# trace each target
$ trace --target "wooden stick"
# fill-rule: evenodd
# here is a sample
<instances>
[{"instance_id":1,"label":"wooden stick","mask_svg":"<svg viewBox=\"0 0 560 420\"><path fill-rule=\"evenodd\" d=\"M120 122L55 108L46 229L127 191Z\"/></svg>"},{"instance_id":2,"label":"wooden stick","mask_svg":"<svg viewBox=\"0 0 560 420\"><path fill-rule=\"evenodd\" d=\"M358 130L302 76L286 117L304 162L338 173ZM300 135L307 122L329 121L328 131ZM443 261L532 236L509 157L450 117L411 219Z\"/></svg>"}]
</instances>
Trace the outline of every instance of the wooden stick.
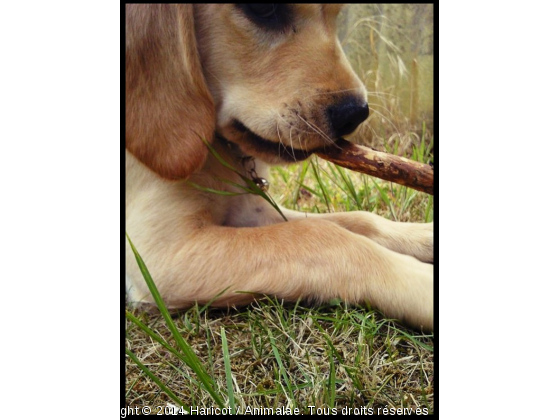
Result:
<instances>
[{"instance_id":1,"label":"wooden stick","mask_svg":"<svg viewBox=\"0 0 560 420\"><path fill-rule=\"evenodd\" d=\"M427 164L420 163L415 161L387 153L374 150L368 147L354 144L340 138L335 145L323 151L315 153L320 157L345 168L396 183L433 195L433 167Z\"/></svg>"}]
</instances>

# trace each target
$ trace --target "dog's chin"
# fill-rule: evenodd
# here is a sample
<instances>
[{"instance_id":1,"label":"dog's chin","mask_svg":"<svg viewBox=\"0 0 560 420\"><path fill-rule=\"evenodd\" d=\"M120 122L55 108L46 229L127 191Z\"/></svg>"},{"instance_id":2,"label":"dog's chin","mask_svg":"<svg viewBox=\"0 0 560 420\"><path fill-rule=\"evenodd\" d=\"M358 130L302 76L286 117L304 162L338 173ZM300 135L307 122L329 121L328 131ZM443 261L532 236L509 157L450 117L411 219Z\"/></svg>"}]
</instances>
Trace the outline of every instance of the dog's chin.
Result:
<instances>
[{"instance_id":1,"label":"dog's chin","mask_svg":"<svg viewBox=\"0 0 560 420\"><path fill-rule=\"evenodd\" d=\"M266 139L258 135L245 126L240 120L234 120L228 128L220 131L220 135L230 142L236 144L240 148L244 155L252 156L271 164L293 163L305 160L318 150L321 150L325 147L311 148L306 150L276 141Z\"/></svg>"}]
</instances>

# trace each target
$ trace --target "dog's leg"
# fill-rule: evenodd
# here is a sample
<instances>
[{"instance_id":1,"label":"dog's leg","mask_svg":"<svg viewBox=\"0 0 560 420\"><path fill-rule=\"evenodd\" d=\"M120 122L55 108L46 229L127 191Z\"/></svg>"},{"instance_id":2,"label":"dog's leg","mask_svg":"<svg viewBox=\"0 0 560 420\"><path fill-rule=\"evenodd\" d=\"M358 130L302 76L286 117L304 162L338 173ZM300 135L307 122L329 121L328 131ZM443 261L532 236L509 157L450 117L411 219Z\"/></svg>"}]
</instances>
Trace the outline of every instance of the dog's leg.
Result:
<instances>
[{"instance_id":1,"label":"dog's leg","mask_svg":"<svg viewBox=\"0 0 560 420\"><path fill-rule=\"evenodd\" d=\"M357 211L342 213L319 214L313 213L306 213L285 209L281 209L289 220L317 219L328 220L350 231L366 237L387 248L399 253L412 256L424 262L433 262L433 223L408 223L391 221L375 214L362 211Z\"/></svg>"},{"instance_id":2,"label":"dog's leg","mask_svg":"<svg viewBox=\"0 0 560 420\"><path fill-rule=\"evenodd\" d=\"M387 248L399 253L412 256L424 262L433 262L433 223L413 223L395 222L369 212L359 211L323 214L298 212L290 209L281 208L282 213L289 221L310 220L329 220L350 231L366 237ZM285 222L277 211L259 197L251 196L245 196L230 200L230 207L238 210L231 213L227 224L231 226L262 226ZM232 203L237 203L233 207Z\"/></svg>"},{"instance_id":3,"label":"dog's leg","mask_svg":"<svg viewBox=\"0 0 560 420\"><path fill-rule=\"evenodd\" d=\"M393 251L332 221L314 218L253 228L236 228L211 225L182 236L178 234L176 243L167 243L159 249L160 256L173 252L172 258L158 259L158 249L152 249L151 256L144 256L163 297L171 307L178 308L192 304L195 299L201 303L208 302L227 289L213 304L217 306L248 303L257 295L272 295L292 301L301 298L324 301L334 298L340 298L350 303L369 303L383 311L386 316L397 318L413 326L431 330L433 323L433 266ZM136 286L144 281L135 272ZM142 245L138 243L137 247L142 254Z\"/></svg>"}]
</instances>

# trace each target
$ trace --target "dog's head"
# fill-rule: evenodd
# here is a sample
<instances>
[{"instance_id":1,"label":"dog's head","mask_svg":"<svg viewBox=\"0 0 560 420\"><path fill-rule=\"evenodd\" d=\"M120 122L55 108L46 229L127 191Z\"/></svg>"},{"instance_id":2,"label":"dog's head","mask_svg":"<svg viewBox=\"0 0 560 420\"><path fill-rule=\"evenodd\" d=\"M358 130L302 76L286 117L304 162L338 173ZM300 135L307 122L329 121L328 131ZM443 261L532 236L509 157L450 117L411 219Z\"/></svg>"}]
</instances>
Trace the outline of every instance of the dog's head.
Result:
<instances>
[{"instance_id":1,"label":"dog's head","mask_svg":"<svg viewBox=\"0 0 560 420\"><path fill-rule=\"evenodd\" d=\"M215 132L239 146L244 153L272 163L305 159L316 150L332 144L337 138L350 133L369 115L365 88L351 68L337 39L336 21L341 5L293 4L199 4L195 5L127 5L127 148L149 167L167 178L184 178L203 163L206 150L199 136L210 140Z\"/></svg>"}]
</instances>

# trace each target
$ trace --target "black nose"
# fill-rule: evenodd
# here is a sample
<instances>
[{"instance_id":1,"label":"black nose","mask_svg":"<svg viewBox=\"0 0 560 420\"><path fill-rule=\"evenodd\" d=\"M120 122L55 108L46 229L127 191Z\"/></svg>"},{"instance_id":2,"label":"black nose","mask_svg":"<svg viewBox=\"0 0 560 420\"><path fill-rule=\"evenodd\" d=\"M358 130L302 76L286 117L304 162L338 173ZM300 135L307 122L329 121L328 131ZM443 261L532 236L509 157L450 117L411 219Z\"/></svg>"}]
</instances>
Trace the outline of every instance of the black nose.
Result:
<instances>
[{"instance_id":1,"label":"black nose","mask_svg":"<svg viewBox=\"0 0 560 420\"><path fill-rule=\"evenodd\" d=\"M366 120L369 114L369 107L367 103L363 103L354 99L343 101L328 108L328 114L333 131L336 137L340 137L352 133L362 122Z\"/></svg>"}]
</instances>

